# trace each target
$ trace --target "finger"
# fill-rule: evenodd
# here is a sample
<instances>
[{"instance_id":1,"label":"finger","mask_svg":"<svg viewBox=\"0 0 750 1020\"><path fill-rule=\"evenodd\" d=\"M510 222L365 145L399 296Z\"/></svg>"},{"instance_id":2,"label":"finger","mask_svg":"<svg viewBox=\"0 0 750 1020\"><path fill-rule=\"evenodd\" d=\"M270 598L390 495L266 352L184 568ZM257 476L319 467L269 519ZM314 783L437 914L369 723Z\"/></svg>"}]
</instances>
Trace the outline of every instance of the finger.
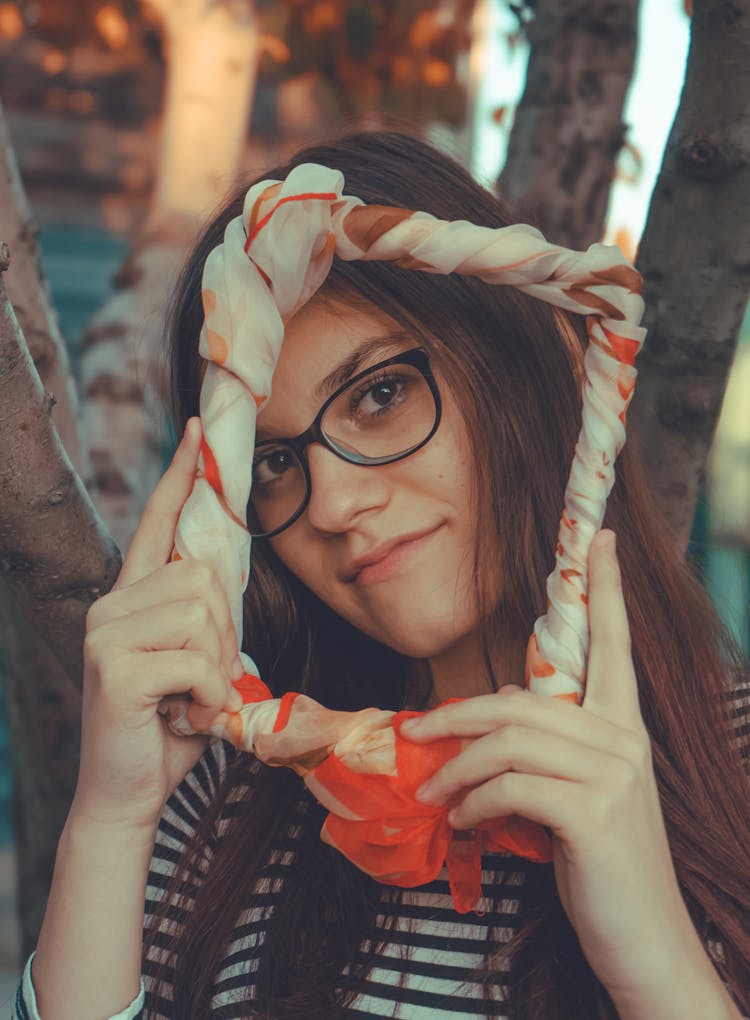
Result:
<instances>
[{"instance_id":1,"label":"finger","mask_svg":"<svg viewBox=\"0 0 750 1020\"><path fill-rule=\"evenodd\" d=\"M230 689L223 673L215 662L201 652L186 649L157 651L143 656L139 668L143 684L145 701L155 705L172 696L187 694L191 702L187 709L187 717L191 726L198 732L207 731L216 717L223 711L234 711L237 707L227 705L227 693Z\"/></svg>"},{"instance_id":2,"label":"finger","mask_svg":"<svg viewBox=\"0 0 750 1020\"><path fill-rule=\"evenodd\" d=\"M476 740L448 762L426 783L416 792L416 800L435 806L441 806L466 788L472 788L508 771L513 771L546 776L577 782L589 781L592 777L605 775L610 771L613 755L570 740L566 738L512 724Z\"/></svg>"},{"instance_id":3,"label":"finger","mask_svg":"<svg viewBox=\"0 0 750 1020\"><path fill-rule=\"evenodd\" d=\"M583 785L559 779L514 772L508 772L491 780L470 792L448 815L449 824L455 829L467 829L476 828L484 822L515 814L551 828L561 838L572 829L576 813L582 811L582 797Z\"/></svg>"},{"instance_id":4,"label":"finger","mask_svg":"<svg viewBox=\"0 0 750 1020\"><path fill-rule=\"evenodd\" d=\"M206 652L219 667L221 656L221 644L211 608L203 599L188 599L140 609L102 626L97 633L97 641L105 648L109 646L129 651L152 651L188 648Z\"/></svg>"},{"instance_id":5,"label":"finger","mask_svg":"<svg viewBox=\"0 0 750 1020\"><path fill-rule=\"evenodd\" d=\"M620 727L581 711L580 707L570 702L522 690L507 693L501 696L497 694L476 696L454 704L445 705L400 724L400 734L410 740L421 743L446 737L479 738L504 726L517 725L563 737L569 740L601 750L611 750L615 753L627 753Z\"/></svg>"},{"instance_id":6,"label":"finger","mask_svg":"<svg viewBox=\"0 0 750 1020\"><path fill-rule=\"evenodd\" d=\"M136 650L153 656L168 650L186 650L193 655L192 664L212 675L217 674L223 678L222 704L232 711L238 711L242 704L242 696L233 688L229 675L220 663L221 646L216 629L211 620L210 609L203 600L188 600L153 608L143 609L99 627L95 633L96 646L107 649L119 648L132 653ZM116 680L115 689L109 688L112 700L122 702L125 696L117 689L120 681ZM161 691L159 695L183 693L189 690L185 683L181 688ZM137 657L137 653L128 657L128 662ZM142 678L133 666L133 675ZM106 684L106 672L101 671L104 678L102 682ZM197 717L203 722L203 713Z\"/></svg>"},{"instance_id":7,"label":"finger","mask_svg":"<svg viewBox=\"0 0 750 1020\"><path fill-rule=\"evenodd\" d=\"M199 418L190 418L187 423L184 434L176 450L170 465L151 494L132 540L115 587L120 588L133 583L167 562L172 551L176 526L182 507L193 489L202 432Z\"/></svg>"},{"instance_id":8,"label":"finger","mask_svg":"<svg viewBox=\"0 0 750 1020\"><path fill-rule=\"evenodd\" d=\"M592 543L589 556L588 611L590 635L590 649L587 667L586 690L583 706L588 711L617 724L634 726L641 722L636 679L631 654L631 638L613 532L606 529L598 532Z\"/></svg>"},{"instance_id":9,"label":"finger","mask_svg":"<svg viewBox=\"0 0 750 1020\"><path fill-rule=\"evenodd\" d=\"M245 672L239 660L237 637L226 592L214 570L206 562L189 559L165 564L132 585L110 593L93 606L89 613L88 622L90 627L96 627L101 614L102 621L109 621L144 609L192 599L202 599L209 608L221 643L221 661L228 674L236 680Z\"/></svg>"}]
</instances>

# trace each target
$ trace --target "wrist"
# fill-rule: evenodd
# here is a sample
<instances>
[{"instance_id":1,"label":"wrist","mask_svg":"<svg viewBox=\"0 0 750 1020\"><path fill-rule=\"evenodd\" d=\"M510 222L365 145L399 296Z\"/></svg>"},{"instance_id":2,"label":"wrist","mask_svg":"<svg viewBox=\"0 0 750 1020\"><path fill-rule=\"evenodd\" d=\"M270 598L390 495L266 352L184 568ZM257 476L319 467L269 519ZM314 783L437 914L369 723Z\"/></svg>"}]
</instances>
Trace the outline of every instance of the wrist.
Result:
<instances>
[{"instance_id":1,"label":"wrist","mask_svg":"<svg viewBox=\"0 0 750 1020\"><path fill-rule=\"evenodd\" d=\"M616 995L610 992L619 1020L642 1020L647 1017L651 1020L683 1020L687 1016L700 1016L702 1020L744 1020L706 953L701 950L701 957L683 957L682 964L679 968L665 968L659 979L647 986L635 981L630 989L621 989Z\"/></svg>"},{"instance_id":2,"label":"wrist","mask_svg":"<svg viewBox=\"0 0 750 1020\"><path fill-rule=\"evenodd\" d=\"M153 802L154 798L128 798L129 802L125 805L115 796L103 795L101 790L91 789L90 784L84 784L79 781L73 797L68 816L70 823L78 829L88 829L106 839L108 833L119 834L120 837L136 841L140 839L154 838L167 797L157 803Z\"/></svg>"},{"instance_id":3,"label":"wrist","mask_svg":"<svg viewBox=\"0 0 750 1020\"><path fill-rule=\"evenodd\" d=\"M76 846L90 846L100 848L112 846L128 853L146 852L151 853L156 837L159 820L113 820L100 817L88 811L81 805L77 804L75 797L64 826L60 842Z\"/></svg>"}]
</instances>

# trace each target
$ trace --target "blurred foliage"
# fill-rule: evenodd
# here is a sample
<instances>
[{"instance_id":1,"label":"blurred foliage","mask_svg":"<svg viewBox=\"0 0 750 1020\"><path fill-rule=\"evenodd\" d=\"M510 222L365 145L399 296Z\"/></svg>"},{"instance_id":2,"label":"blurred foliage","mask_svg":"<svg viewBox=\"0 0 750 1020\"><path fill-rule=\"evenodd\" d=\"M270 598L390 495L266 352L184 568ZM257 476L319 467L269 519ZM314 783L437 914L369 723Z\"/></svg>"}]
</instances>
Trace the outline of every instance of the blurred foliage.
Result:
<instances>
[{"instance_id":1,"label":"blurred foliage","mask_svg":"<svg viewBox=\"0 0 750 1020\"><path fill-rule=\"evenodd\" d=\"M313 77L315 97L324 116L351 115L373 110L458 124L464 121L466 106L465 76L475 0L255 0L263 45L258 84L274 89L291 79ZM163 63L159 24L145 0L0 0L0 50L31 40L45 51L33 61L41 66L48 84L66 87L66 76L85 50L91 69L98 58L94 77L106 76L106 67L135 67L140 62L159 69ZM80 109L80 114L107 112L102 109ZM207 0L218 5L225 0Z\"/></svg>"},{"instance_id":2,"label":"blurred foliage","mask_svg":"<svg viewBox=\"0 0 750 1020\"><path fill-rule=\"evenodd\" d=\"M144 14L140 0L75 0L71 3L64 0L14 0L0 6L17 8L25 26L32 31L36 37L63 50L77 45L105 50L119 49L130 43L137 44L140 24L150 24Z\"/></svg>"},{"instance_id":3,"label":"blurred foliage","mask_svg":"<svg viewBox=\"0 0 750 1020\"><path fill-rule=\"evenodd\" d=\"M316 71L317 96L325 114L346 115L373 109L460 124L466 115L466 84L461 79L461 56L468 53L471 42L471 28L474 0L452 0L448 3L429 0L285 0L257 2L267 43L260 73L281 80Z\"/></svg>"}]
</instances>

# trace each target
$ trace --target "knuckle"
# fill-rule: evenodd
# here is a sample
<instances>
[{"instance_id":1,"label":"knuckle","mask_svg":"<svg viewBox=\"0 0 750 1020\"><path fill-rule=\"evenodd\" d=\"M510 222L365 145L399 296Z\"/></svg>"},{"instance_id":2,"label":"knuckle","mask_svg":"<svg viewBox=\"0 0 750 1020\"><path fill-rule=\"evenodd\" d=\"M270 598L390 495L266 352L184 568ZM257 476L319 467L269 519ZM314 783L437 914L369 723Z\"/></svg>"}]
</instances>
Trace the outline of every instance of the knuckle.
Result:
<instances>
[{"instance_id":1,"label":"knuckle","mask_svg":"<svg viewBox=\"0 0 750 1020\"><path fill-rule=\"evenodd\" d=\"M496 793L511 801L518 795L519 772L508 771L497 776L493 781L493 786Z\"/></svg>"},{"instance_id":2,"label":"knuckle","mask_svg":"<svg viewBox=\"0 0 750 1020\"><path fill-rule=\"evenodd\" d=\"M204 686L210 684L213 677L215 676L217 665L210 653L203 649L198 649L191 658L191 670L194 680L198 683Z\"/></svg>"},{"instance_id":3,"label":"knuckle","mask_svg":"<svg viewBox=\"0 0 750 1020\"><path fill-rule=\"evenodd\" d=\"M199 632L204 630L209 624L211 617L210 609L205 601L201 599L195 599L190 602L188 612L189 622L192 628Z\"/></svg>"},{"instance_id":4,"label":"knuckle","mask_svg":"<svg viewBox=\"0 0 750 1020\"><path fill-rule=\"evenodd\" d=\"M212 586L216 575L211 565L204 561L200 560L189 560L189 566L191 581L195 586L197 590L202 592Z\"/></svg>"},{"instance_id":5,"label":"knuckle","mask_svg":"<svg viewBox=\"0 0 750 1020\"><path fill-rule=\"evenodd\" d=\"M607 771L606 779L594 794L594 807L601 821L608 822L621 812L623 803L629 796L637 784L638 776L636 768L628 761L618 758L612 762Z\"/></svg>"},{"instance_id":6,"label":"knuckle","mask_svg":"<svg viewBox=\"0 0 750 1020\"><path fill-rule=\"evenodd\" d=\"M499 745L502 752L506 755L512 756L516 750L520 748L524 742L524 736L522 727L515 723L510 722L501 728L500 735L500 741Z\"/></svg>"},{"instance_id":7,"label":"knuckle","mask_svg":"<svg viewBox=\"0 0 750 1020\"><path fill-rule=\"evenodd\" d=\"M608 789L597 789L589 794L588 802L585 806L585 815L592 816L598 819L599 824L606 824L614 817L617 812L617 798L609 787Z\"/></svg>"},{"instance_id":8,"label":"knuckle","mask_svg":"<svg viewBox=\"0 0 750 1020\"><path fill-rule=\"evenodd\" d=\"M636 785L639 777L637 768L633 762L620 758L615 763L612 773L611 781L613 784L615 791L621 794L626 793L633 789Z\"/></svg>"},{"instance_id":9,"label":"knuckle","mask_svg":"<svg viewBox=\"0 0 750 1020\"><path fill-rule=\"evenodd\" d=\"M644 728L643 732L625 732L623 739L623 755L634 767L639 773L651 768L652 758L652 749L650 739Z\"/></svg>"}]
</instances>

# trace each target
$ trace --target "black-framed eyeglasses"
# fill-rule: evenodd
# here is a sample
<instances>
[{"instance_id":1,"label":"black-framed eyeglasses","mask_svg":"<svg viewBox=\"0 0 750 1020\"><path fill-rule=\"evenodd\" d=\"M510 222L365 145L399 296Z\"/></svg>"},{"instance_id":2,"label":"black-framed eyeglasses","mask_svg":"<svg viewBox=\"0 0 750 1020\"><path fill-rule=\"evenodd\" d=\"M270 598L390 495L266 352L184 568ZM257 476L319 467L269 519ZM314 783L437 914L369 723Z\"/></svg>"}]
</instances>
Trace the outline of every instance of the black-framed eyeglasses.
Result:
<instances>
[{"instance_id":1,"label":"black-framed eyeglasses","mask_svg":"<svg viewBox=\"0 0 750 1020\"><path fill-rule=\"evenodd\" d=\"M441 416L441 399L426 350L416 347L386 360L357 374L325 401L312 424L297 437L265 440L256 444L253 463L253 476L248 512L248 524L252 538L272 538L295 522L305 511L311 495L311 481L306 451L308 444L319 443L345 461L363 466L376 466L395 462L409 456L425 445L437 430Z\"/></svg>"}]
</instances>

